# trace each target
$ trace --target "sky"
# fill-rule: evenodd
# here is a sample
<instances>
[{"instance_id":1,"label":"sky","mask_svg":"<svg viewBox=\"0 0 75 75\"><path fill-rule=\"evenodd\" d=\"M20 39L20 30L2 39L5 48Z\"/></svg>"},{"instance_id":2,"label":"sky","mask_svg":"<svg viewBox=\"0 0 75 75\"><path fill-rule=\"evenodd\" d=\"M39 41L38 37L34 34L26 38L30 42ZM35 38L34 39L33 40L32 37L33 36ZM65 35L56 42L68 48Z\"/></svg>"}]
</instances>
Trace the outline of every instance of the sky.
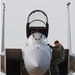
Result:
<instances>
[{"instance_id":1,"label":"sky","mask_svg":"<svg viewBox=\"0 0 75 75\"><path fill-rule=\"evenodd\" d=\"M0 50L1 50L1 16L0 18ZM1 10L0 11L0 17L1 15ZM1 0L0 0L0 4L1 4ZM1 9L1 5L0 8ZM1 52L1 51L0 51L0 52Z\"/></svg>"},{"instance_id":2,"label":"sky","mask_svg":"<svg viewBox=\"0 0 75 75\"><path fill-rule=\"evenodd\" d=\"M68 47L68 21L67 8L66 4L69 2L71 2L70 9L70 15L71 27L71 31L72 47L72 52L75 53L75 45L74 47L75 43L75 28L74 30L75 26L75 1L73 0L1 0L1 22L2 20L2 3L5 3L6 7L5 18L5 48L19 48L23 49L25 46L27 41L26 32L26 28L27 18L30 12L37 9L42 10L47 14L48 18L49 22L48 20L49 26L49 34L47 40L48 38L48 43L51 43L49 44L54 45L54 41L57 40L61 41L60 42L64 47L65 48L67 49Z\"/></svg>"}]
</instances>

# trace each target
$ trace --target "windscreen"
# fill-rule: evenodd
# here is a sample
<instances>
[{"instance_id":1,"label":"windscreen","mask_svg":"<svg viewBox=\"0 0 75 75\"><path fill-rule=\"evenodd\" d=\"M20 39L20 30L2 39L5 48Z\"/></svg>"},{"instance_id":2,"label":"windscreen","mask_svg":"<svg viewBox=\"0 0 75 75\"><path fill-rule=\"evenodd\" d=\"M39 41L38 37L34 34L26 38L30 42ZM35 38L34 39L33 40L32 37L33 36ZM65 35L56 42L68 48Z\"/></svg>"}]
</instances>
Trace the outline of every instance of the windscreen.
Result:
<instances>
[{"instance_id":1,"label":"windscreen","mask_svg":"<svg viewBox=\"0 0 75 75\"><path fill-rule=\"evenodd\" d=\"M34 33L28 38L27 45L35 44L39 44L46 45L48 44L47 38L41 33L35 32L37 33Z\"/></svg>"}]
</instances>

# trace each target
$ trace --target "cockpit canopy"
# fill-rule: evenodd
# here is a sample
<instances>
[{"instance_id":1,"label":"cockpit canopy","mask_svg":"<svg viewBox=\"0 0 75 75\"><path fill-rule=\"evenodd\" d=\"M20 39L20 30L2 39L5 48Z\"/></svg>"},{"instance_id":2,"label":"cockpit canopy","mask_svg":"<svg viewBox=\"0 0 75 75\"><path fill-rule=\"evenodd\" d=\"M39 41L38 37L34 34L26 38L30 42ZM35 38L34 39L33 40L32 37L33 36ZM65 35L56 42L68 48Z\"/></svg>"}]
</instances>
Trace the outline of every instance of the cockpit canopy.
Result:
<instances>
[{"instance_id":1,"label":"cockpit canopy","mask_svg":"<svg viewBox=\"0 0 75 75\"><path fill-rule=\"evenodd\" d=\"M30 36L32 31L34 32L38 30L38 31L46 36L47 39L49 26L48 23L48 17L47 16L43 11L39 10L35 10L33 11L29 14L27 21L26 30L27 39L29 36Z\"/></svg>"}]
</instances>

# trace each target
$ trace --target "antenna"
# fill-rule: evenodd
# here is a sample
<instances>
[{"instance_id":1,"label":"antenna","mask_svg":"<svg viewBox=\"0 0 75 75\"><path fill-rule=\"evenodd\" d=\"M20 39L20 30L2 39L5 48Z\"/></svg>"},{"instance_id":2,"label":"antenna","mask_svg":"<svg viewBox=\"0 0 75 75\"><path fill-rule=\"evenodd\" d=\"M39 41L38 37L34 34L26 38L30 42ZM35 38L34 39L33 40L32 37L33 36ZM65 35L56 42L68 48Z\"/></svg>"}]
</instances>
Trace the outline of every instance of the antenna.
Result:
<instances>
[{"instance_id":1,"label":"antenna","mask_svg":"<svg viewBox=\"0 0 75 75\"><path fill-rule=\"evenodd\" d=\"M72 53L71 40L71 31L70 18L70 8L69 7L71 3L69 2L68 1L67 6L68 18L68 47L69 51L68 60L68 71L69 73L70 65L70 54Z\"/></svg>"},{"instance_id":2,"label":"antenna","mask_svg":"<svg viewBox=\"0 0 75 75\"><path fill-rule=\"evenodd\" d=\"M68 1L67 6L68 18L68 48L70 51L70 55L72 53L72 49L71 42L71 30L70 17L70 8L69 7L71 3L69 2Z\"/></svg>"},{"instance_id":3,"label":"antenna","mask_svg":"<svg viewBox=\"0 0 75 75\"><path fill-rule=\"evenodd\" d=\"M2 24L3 22L2 27L2 42L1 46L2 44L1 48L1 52L4 52L4 36L5 32L4 34L5 30L4 32L5 20L5 4L3 2L3 20Z\"/></svg>"}]
</instances>

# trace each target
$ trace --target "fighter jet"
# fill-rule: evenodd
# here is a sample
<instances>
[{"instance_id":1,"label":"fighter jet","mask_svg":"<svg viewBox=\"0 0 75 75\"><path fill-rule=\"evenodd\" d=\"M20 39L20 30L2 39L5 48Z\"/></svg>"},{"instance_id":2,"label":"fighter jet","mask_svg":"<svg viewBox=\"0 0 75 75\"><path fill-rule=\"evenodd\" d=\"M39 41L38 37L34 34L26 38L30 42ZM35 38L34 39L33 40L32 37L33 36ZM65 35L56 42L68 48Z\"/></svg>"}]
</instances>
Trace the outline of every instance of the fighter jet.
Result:
<instances>
[{"instance_id":1,"label":"fighter jet","mask_svg":"<svg viewBox=\"0 0 75 75\"><path fill-rule=\"evenodd\" d=\"M1 61L3 61L1 65L3 69L3 71L5 71L7 75L12 75L10 74L14 75L18 75L23 74L21 75L25 74L24 75L27 73L24 74L23 71L25 72L25 68L26 70L28 73L28 74L33 75L44 75L47 71L49 69L51 60L51 56L52 54L51 49L48 45L47 41L48 31L49 26L48 23L48 18L47 16L43 11L39 10L34 10L36 11L32 11L29 15L27 21L26 29L26 33L28 40L26 44L26 47L24 51L23 50L23 53L21 49L7 49L4 51L4 55L1 55ZM45 18L46 22L45 22L42 20L38 18L37 20L37 18L30 21L30 17L34 14L32 13L41 13ZM39 27L40 26L36 27L30 27L31 23L33 25L32 23L35 23L38 22L37 24L38 26L38 23L44 25L44 28L43 26ZM11 72L11 71L15 70L15 72ZM4 31L4 25L3 27L3 31ZM2 50L3 48L5 46L2 46ZM4 33L3 32L3 37L4 37ZM2 45L4 45L3 43ZM18 70L18 74L17 73ZM12 68L13 67L15 68Z\"/></svg>"},{"instance_id":2,"label":"fighter jet","mask_svg":"<svg viewBox=\"0 0 75 75\"><path fill-rule=\"evenodd\" d=\"M52 51L50 47L49 48L47 40L49 28L48 18L46 14L46 13L41 10L35 10L31 12L28 17L26 27L26 33L27 39L28 39L24 50L20 49L16 49L10 48L12 49L8 48L4 49L4 24L3 22L2 35L2 52L0 56L1 60L1 75L51 75L50 66L52 55ZM73 72L75 72L75 54L73 55L74 54L69 54L70 50L69 52L69 49L65 49L66 53L65 60L63 63L59 65L60 70L60 74L63 75L64 72L64 75L68 75L70 71ZM33 17L33 16L37 16L38 17ZM42 20L41 18L42 18L44 19ZM4 11L5 13L5 8ZM40 16L44 16L42 17ZM3 15L4 17L4 14ZM38 26L35 26L36 25ZM40 26L41 25L43 26Z\"/></svg>"}]
</instances>

